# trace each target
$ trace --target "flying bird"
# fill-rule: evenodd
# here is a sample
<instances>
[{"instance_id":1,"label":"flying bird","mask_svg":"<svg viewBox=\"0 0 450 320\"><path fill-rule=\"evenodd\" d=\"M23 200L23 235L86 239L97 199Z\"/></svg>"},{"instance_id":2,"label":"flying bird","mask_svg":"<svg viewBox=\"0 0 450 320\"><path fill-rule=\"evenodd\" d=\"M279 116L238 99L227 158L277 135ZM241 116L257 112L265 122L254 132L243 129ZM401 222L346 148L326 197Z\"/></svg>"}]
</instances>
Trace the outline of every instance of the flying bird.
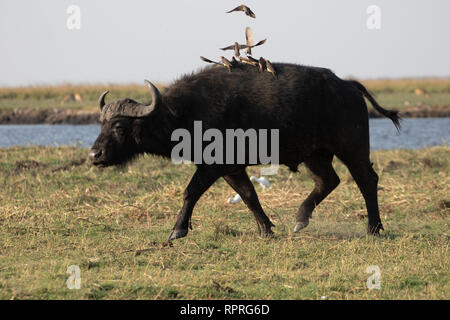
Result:
<instances>
[{"instance_id":1,"label":"flying bird","mask_svg":"<svg viewBox=\"0 0 450 320\"><path fill-rule=\"evenodd\" d=\"M219 49L225 51L228 50L235 50L235 54L241 50L249 48L253 48L259 46L263 44L268 40L266 39L260 41L256 44L251 46L245 44L240 44L236 42L232 45L222 48Z\"/></svg>"},{"instance_id":2,"label":"flying bird","mask_svg":"<svg viewBox=\"0 0 450 320\"><path fill-rule=\"evenodd\" d=\"M248 7L244 5L241 5L225 13L229 13L237 11L243 11L246 15L251 17L252 18L256 18L256 16L249 7Z\"/></svg>"},{"instance_id":3,"label":"flying bird","mask_svg":"<svg viewBox=\"0 0 450 320\"><path fill-rule=\"evenodd\" d=\"M240 50L247 48L247 45L238 44L237 42L233 43L235 44L222 48L219 49L224 51L229 50L236 50L236 47L239 51Z\"/></svg>"}]
</instances>

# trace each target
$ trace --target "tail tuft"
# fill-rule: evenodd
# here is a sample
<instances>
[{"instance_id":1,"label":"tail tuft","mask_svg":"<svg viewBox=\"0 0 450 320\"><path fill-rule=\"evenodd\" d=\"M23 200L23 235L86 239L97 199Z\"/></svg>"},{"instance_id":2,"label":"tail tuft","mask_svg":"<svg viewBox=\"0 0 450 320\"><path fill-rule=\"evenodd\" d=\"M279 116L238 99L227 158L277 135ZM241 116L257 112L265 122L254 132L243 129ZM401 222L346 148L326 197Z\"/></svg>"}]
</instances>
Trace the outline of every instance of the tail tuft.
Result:
<instances>
[{"instance_id":1,"label":"tail tuft","mask_svg":"<svg viewBox=\"0 0 450 320\"><path fill-rule=\"evenodd\" d=\"M381 107L373 97L363 85L357 81L351 80L347 81L349 82L356 86L360 91L371 103L376 110L383 115L391 120L395 126L398 131L399 132L400 132L401 126L400 121L402 120L400 116L399 117L399 112L395 110L387 110Z\"/></svg>"},{"instance_id":2,"label":"tail tuft","mask_svg":"<svg viewBox=\"0 0 450 320\"><path fill-rule=\"evenodd\" d=\"M400 123L402 119L399 115L399 112L395 110L385 110L388 112L385 114L383 114L387 117L392 121L396 128L399 133L401 128L401 123Z\"/></svg>"}]
</instances>

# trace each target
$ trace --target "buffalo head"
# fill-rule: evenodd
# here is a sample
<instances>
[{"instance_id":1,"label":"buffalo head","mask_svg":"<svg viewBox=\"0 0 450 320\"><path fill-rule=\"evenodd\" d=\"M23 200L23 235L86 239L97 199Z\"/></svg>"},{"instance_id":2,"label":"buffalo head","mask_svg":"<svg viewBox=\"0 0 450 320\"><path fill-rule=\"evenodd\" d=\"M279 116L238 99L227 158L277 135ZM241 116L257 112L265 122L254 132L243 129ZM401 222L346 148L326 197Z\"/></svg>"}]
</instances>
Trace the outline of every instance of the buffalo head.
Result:
<instances>
[{"instance_id":1,"label":"buffalo head","mask_svg":"<svg viewBox=\"0 0 450 320\"><path fill-rule=\"evenodd\" d=\"M124 164L138 154L142 152L141 147L142 126L143 119L151 116L156 110L161 103L161 96L157 88L149 81L145 80L146 84L149 88L152 96L152 100L151 104L141 104L129 98L105 104L105 97L109 91L105 91L99 98L101 128L101 132L91 149L89 156L91 163L98 167L103 167Z\"/></svg>"}]
</instances>

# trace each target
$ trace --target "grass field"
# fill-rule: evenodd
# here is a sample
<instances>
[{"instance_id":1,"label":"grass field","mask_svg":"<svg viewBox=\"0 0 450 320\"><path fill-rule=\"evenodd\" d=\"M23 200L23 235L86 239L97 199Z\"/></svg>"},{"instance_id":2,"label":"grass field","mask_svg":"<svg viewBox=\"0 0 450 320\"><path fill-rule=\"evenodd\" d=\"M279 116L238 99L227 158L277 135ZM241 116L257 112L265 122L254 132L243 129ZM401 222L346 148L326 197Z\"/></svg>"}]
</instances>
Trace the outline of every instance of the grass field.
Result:
<instances>
[{"instance_id":1,"label":"grass field","mask_svg":"<svg viewBox=\"0 0 450 320\"><path fill-rule=\"evenodd\" d=\"M74 85L25 87L21 88L0 88L0 110L20 108L63 108L93 110L97 110L97 101L100 94L106 90L111 90L108 99L113 100L128 97L140 101L148 101L150 98L148 90L144 85L138 84L132 85ZM406 79L404 80L372 80L362 81L376 96L379 103L384 107L402 110L418 106L428 106L432 108L447 106L450 104L450 79ZM66 94L73 94L77 93L81 94L83 101L60 104ZM413 92L418 88L426 90L429 94L427 95L417 95ZM163 88L162 84L159 88Z\"/></svg>"},{"instance_id":2,"label":"grass field","mask_svg":"<svg viewBox=\"0 0 450 320\"><path fill-rule=\"evenodd\" d=\"M338 160L334 164L342 183L316 210L309 226L297 235L292 234L297 209L314 185L302 165L296 175L282 167L278 175L269 177L271 188L264 191L257 187L263 207L276 225L274 239L258 239L254 218L243 203L227 204L227 198L235 194L223 180L218 181L199 201L193 215L193 229L187 237L168 244L166 240L181 206L183 190L194 170L192 165L176 166L163 159L145 156L126 168L96 169L85 162L88 150L74 147L17 147L0 150L0 299L315 299L325 296L329 299L450 299L449 227L450 201L450 146L419 150L377 151L370 156L380 177L379 194L381 215L386 231L379 237L365 236L366 212L363 199L345 167ZM81 290L70 290L66 287L67 267L77 264L81 270ZM379 266L381 273L381 290L368 290L366 268L371 265ZM249 174L258 174L257 168L249 168Z\"/></svg>"}]
</instances>

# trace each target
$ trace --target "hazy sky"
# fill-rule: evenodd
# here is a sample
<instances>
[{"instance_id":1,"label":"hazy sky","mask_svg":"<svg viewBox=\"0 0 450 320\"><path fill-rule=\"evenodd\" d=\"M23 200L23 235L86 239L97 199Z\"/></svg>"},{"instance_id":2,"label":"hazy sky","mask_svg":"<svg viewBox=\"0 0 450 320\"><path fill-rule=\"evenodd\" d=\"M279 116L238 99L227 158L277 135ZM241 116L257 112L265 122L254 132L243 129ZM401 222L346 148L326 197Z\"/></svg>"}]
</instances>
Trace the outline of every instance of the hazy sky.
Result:
<instances>
[{"instance_id":1,"label":"hazy sky","mask_svg":"<svg viewBox=\"0 0 450 320\"><path fill-rule=\"evenodd\" d=\"M252 27L257 41L267 37L268 43L254 50L255 57L264 56L275 62L288 62L327 67L343 77L351 76L362 78L436 76L450 76L450 0L271 0L222 1L214 0L128 0L118 1L96 0L0 0L0 86L11 86L70 83L141 83L144 77L156 82L169 83L183 74L197 70L205 65L199 58L200 54L215 60L224 53L217 48L245 41L244 31L246 26ZM366 11L370 5L377 5L381 10L381 30L369 30L365 24L369 16ZM80 7L81 29L69 30L67 26L67 9L72 4ZM248 4L258 18L253 20L242 13L224 13L242 3Z\"/></svg>"}]
</instances>

